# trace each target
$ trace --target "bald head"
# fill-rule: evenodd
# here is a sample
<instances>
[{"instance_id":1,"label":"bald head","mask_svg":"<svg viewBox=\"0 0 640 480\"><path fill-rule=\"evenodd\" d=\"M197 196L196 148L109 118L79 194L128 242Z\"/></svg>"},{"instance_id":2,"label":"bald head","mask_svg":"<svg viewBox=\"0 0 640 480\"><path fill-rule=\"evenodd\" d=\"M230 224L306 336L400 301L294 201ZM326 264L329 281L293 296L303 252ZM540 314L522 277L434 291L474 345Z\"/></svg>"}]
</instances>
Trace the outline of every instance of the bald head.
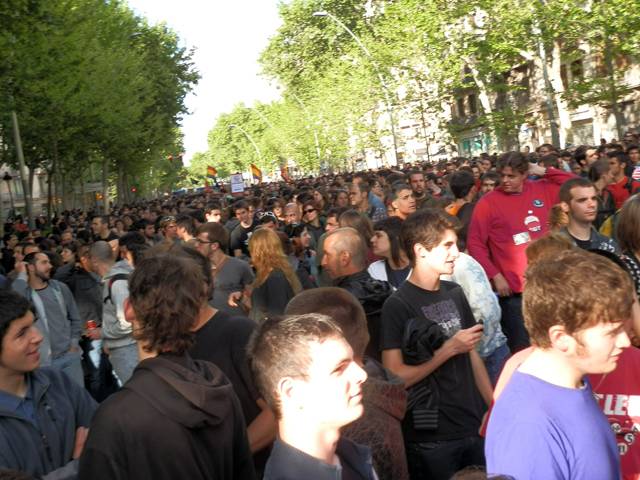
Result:
<instances>
[{"instance_id":1,"label":"bald head","mask_svg":"<svg viewBox=\"0 0 640 480\"><path fill-rule=\"evenodd\" d=\"M325 250L329 247L335 251L339 256L346 252L349 256L351 265L358 271L362 270L366 268L366 260L367 246L358 231L350 227L342 227L330 232L326 237L324 245Z\"/></svg>"}]
</instances>

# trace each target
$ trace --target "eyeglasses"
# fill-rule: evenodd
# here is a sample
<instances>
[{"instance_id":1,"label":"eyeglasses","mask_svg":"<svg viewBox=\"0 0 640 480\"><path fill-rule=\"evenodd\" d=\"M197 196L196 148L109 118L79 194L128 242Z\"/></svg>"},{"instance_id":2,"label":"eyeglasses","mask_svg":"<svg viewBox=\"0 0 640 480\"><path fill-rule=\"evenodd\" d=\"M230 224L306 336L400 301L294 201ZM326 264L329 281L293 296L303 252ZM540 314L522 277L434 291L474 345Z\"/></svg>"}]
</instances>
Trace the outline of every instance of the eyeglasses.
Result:
<instances>
[{"instance_id":1,"label":"eyeglasses","mask_svg":"<svg viewBox=\"0 0 640 480\"><path fill-rule=\"evenodd\" d=\"M308 209L304 210L304 213L308 213L306 214L314 212L317 210L314 208L310 209Z\"/></svg>"},{"instance_id":2,"label":"eyeglasses","mask_svg":"<svg viewBox=\"0 0 640 480\"><path fill-rule=\"evenodd\" d=\"M212 244L217 242L215 242L210 241L199 239L201 238L195 238L196 242L198 242L200 244Z\"/></svg>"}]
</instances>

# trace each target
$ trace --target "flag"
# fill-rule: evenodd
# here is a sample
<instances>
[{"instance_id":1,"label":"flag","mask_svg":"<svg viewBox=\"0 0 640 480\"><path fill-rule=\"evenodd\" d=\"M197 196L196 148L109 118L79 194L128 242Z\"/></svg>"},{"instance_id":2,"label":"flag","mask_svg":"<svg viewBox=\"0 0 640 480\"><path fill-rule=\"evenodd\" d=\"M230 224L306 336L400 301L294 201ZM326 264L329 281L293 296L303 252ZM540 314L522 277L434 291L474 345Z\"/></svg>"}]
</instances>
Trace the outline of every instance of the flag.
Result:
<instances>
[{"instance_id":1,"label":"flag","mask_svg":"<svg viewBox=\"0 0 640 480\"><path fill-rule=\"evenodd\" d=\"M210 166L207 166L207 177L213 178L217 176L217 171L214 167Z\"/></svg>"},{"instance_id":2,"label":"flag","mask_svg":"<svg viewBox=\"0 0 640 480\"><path fill-rule=\"evenodd\" d=\"M263 181L262 180L262 172L255 164L251 164L250 168L253 179L259 182Z\"/></svg>"},{"instance_id":3,"label":"flag","mask_svg":"<svg viewBox=\"0 0 640 480\"><path fill-rule=\"evenodd\" d=\"M285 163L284 162L280 168L280 174L282 178L285 182L290 182L291 180L289 176L288 167L289 166Z\"/></svg>"}]
</instances>

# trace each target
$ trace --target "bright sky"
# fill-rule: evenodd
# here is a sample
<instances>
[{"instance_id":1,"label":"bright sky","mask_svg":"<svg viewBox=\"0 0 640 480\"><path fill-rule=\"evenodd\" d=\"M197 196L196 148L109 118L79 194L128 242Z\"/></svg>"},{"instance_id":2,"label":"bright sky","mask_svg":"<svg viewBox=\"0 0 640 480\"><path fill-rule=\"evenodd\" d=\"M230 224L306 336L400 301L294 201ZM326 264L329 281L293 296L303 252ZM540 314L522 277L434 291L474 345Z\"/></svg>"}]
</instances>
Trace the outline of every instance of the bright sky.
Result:
<instances>
[{"instance_id":1,"label":"bright sky","mask_svg":"<svg viewBox=\"0 0 640 480\"><path fill-rule=\"evenodd\" d=\"M129 4L137 13L146 17L154 24L165 22L177 33L188 48L195 47L194 62L202 77L193 94L189 95L186 101L190 114L184 118L183 125L186 159L188 163L193 153L207 151L207 135L219 114L230 111L239 101L251 106L256 100L268 102L279 97L278 91L259 75L260 67L257 60L261 51L266 47L269 37L275 34L280 24L276 0L129 0Z\"/></svg>"}]
</instances>

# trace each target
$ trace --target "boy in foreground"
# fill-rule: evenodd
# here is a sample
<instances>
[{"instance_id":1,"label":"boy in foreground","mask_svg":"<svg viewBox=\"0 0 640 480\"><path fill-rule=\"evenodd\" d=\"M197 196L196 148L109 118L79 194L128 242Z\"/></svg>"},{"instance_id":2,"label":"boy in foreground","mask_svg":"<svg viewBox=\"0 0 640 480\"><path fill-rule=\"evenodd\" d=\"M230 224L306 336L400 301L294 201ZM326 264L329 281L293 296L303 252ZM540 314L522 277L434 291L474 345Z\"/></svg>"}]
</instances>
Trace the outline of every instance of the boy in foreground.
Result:
<instances>
[{"instance_id":1,"label":"boy in foreground","mask_svg":"<svg viewBox=\"0 0 640 480\"><path fill-rule=\"evenodd\" d=\"M625 327L632 315L634 289L627 274L607 259L588 253L570 250L549 260L543 259L527 271L527 281L523 297L525 324L535 348L514 373L495 405L488 426L486 445L487 471L491 474L505 474L520 479L541 479L620 478L620 468L616 444L608 423L594 399L590 384L584 380L585 375L612 372L616 367L619 356L630 343Z\"/></svg>"}]
</instances>

